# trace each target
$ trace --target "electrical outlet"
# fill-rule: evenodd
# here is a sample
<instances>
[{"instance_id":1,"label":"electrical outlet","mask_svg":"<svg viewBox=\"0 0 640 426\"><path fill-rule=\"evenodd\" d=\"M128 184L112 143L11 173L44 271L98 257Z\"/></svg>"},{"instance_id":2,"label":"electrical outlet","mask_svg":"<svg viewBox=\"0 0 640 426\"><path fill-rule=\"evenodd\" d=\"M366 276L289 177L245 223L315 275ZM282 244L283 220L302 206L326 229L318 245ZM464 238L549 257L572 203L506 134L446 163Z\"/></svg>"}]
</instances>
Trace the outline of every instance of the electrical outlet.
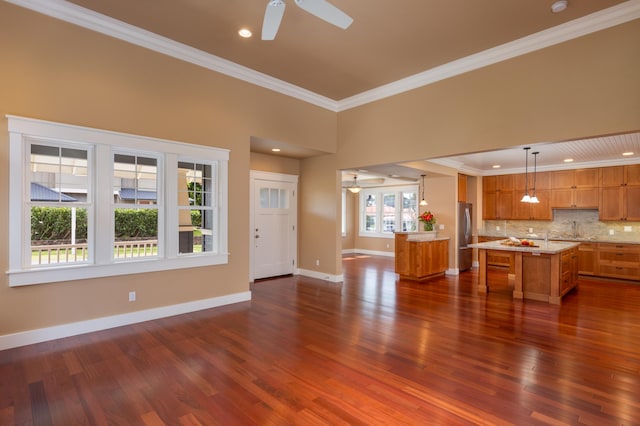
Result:
<instances>
[{"instance_id":1,"label":"electrical outlet","mask_svg":"<svg viewBox=\"0 0 640 426\"><path fill-rule=\"evenodd\" d=\"M440 230L444 230L445 229L445 225L443 224L439 224L439 228Z\"/></svg>"},{"instance_id":2,"label":"electrical outlet","mask_svg":"<svg viewBox=\"0 0 640 426\"><path fill-rule=\"evenodd\" d=\"M386 244L386 247L387 249L391 247L390 246L389 244Z\"/></svg>"},{"instance_id":3,"label":"electrical outlet","mask_svg":"<svg viewBox=\"0 0 640 426\"><path fill-rule=\"evenodd\" d=\"M616 233L615 232L614 229L609 229L609 235L612 236Z\"/></svg>"},{"instance_id":4,"label":"electrical outlet","mask_svg":"<svg viewBox=\"0 0 640 426\"><path fill-rule=\"evenodd\" d=\"M533 228L528 228L528 233L531 233L529 234L533 233Z\"/></svg>"},{"instance_id":5,"label":"electrical outlet","mask_svg":"<svg viewBox=\"0 0 640 426\"><path fill-rule=\"evenodd\" d=\"M136 301L136 292L134 291L130 291L129 294L129 299L128 297L129 302L133 302Z\"/></svg>"},{"instance_id":6,"label":"electrical outlet","mask_svg":"<svg viewBox=\"0 0 640 426\"><path fill-rule=\"evenodd\" d=\"M500 231L500 226L496 226L496 231Z\"/></svg>"},{"instance_id":7,"label":"electrical outlet","mask_svg":"<svg viewBox=\"0 0 640 426\"><path fill-rule=\"evenodd\" d=\"M317 267L318 266L320 265L320 261L318 260L317 259L315 263Z\"/></svg>"},{"instance_id":8,"label":"electrical outlet","mask_svg":"<svg viewBox=\"0 0 640 426\"><path fill-rule=\"evenodd\" d=\"M624 232L632 232L632 226L624 226Z\"/></svg>"}]
</instances>

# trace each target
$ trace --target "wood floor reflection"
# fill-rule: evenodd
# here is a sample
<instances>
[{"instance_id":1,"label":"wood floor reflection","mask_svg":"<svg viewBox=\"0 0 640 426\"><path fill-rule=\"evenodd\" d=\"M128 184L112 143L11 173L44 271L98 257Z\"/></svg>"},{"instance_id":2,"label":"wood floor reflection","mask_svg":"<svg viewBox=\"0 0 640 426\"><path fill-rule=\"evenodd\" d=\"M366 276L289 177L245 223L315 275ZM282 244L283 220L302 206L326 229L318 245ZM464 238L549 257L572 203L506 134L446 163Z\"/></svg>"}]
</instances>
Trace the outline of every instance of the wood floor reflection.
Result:
<instances>
[{"instance_id":1,"label":"wood floor reflection","mask_svg":"<svg viewBox=\"0 0 640 426\"><path fill-rule=\"evenodd\" d=\"M581 278L578 289L564 298L562 307L531 301L513 301L505 272L491 272L492 291L486 295L476 293L477 275L472 271L420 283L395 279L392 258L352 255L344 257L344 284L295 276L259 281L252 286L253 301L0 352L0 425L29 424L213 425L218 424L572 424L638 424L640 417L640 285Z\"/></svg>"}]
</instances>

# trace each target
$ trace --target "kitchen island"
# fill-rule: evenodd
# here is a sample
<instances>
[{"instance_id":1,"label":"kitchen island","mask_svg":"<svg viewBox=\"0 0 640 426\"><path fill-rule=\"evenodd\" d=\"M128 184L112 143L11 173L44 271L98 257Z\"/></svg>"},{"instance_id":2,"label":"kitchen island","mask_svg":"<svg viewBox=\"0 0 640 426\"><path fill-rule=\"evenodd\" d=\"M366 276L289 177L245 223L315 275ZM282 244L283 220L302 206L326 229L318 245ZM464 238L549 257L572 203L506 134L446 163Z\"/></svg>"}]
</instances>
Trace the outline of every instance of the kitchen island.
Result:
<instances>
[{"instance_id":1,"label":"kitchen island","mask_svg":"<svg viewBox=\"0 0 640 426\"><path fill-rule=\"evenodd\" d=\"M478 249L479 265L478 291L485 294L490 288L487 276L487 258L497 252L507 251L514 254L514 281L513 299L529 299L543 301L553 304L560 304L562 297L577 285L578 267L578 250L579 242L548 242L532 240L534 245L521 246L507 239L473 244L468 245Z\"/></svg>"},{"instance_id":2,"label":"kitchen island","mask_svg":"<svg viewBox=\"0 0 640 426\"><path fill-rule=\"evenodd\" d=\"M419 232L395 232L395 271L401 279L407 279L420 281L435 277L444 275L448 267L448 245L449 237L437 237L435 233Z\"/></svg>"}]
</instances>

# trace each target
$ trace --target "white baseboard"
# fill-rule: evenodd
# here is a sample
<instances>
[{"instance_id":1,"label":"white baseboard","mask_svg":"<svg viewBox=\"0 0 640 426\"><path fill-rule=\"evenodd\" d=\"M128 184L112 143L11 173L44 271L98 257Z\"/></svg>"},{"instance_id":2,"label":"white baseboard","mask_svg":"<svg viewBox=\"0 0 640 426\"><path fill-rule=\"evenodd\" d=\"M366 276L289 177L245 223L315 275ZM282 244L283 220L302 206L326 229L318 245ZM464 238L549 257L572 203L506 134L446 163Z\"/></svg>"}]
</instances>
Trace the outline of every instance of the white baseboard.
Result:
<instances>
[{"instance_id":1,"label":"white baseboard","mask_svg":"<svg viewBox=\"0 0 640 426\"><path fill-rule=\"evenodd\" d=\"M323 280L333 282L342 282L344 278L342 274L338 275L334 275L321 272L317 271L302 269L298 269L298 274L304 276Z\"/></svg>"},{"instance_id":2,"label":"white baseboard","mask_svg":"<svg viewBox=\"0 0 640 426\"><path fill-rule=\"evenodd\" d=\"M374 255L388 257L395 257L395 253L393 252L381 251L370 250L360 249L348 249L342 251L342 254L357 254Z\"/></svg>"},{"instance_id":3,"label":"white baseboard","mask_svg":"<svg viewBox=\"0 0 640 426\"><path fill-rule=\"evenodd\" d=\"M168 317L251 300L251 291L238 293L201 300L123 314L66 324L0 336L0 350L8 349L71 336L108 329L151 320Z\"/></svg>"}]
</instances>

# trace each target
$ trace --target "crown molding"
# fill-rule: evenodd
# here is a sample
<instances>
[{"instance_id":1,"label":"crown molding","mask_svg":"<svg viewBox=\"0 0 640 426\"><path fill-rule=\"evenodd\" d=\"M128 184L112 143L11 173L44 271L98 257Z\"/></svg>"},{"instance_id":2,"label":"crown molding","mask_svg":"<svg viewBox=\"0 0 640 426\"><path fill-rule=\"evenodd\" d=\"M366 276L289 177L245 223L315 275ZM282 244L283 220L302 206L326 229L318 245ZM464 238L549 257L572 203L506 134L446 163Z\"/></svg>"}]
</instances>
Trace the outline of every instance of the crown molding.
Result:
<instances>
[{"instance_id":1,"label":"crown molding","mask_svg":"<svg viewBox=\"0 0 640 426\"><path fill-rule=\"evenodd\" d=\"M259 86L306 102L332 111L337 112L337 102L331 99L273 77L203 51L112 18L63 0L5 0L5 1L66 22L137 45L162 54Z\"/></svg>"},{"instance_id":2,"label":"crown molding","mask_svg":"<svg viewBox=\"0 0 640 426\"><path fill-rule=\"evenodd\" d=\"M5 0L6 2L128 42L151 50L303 101L334 112L343 111L392 96L509 59L640 18L640 0L631 0L586 16L528 36L431 69L341 100L334 100L211 54L76 5L63 0Z\"/></svg>"},{"instance_id":3,"label":"crown molding","mask_svg":"<svg viewBox=\"0 0 640 426\"><path fill-rule=\"evenodd\" d=\"M560 25L487 50L471 55L431 69L341 100L338 104L338 111L343 111L405 92L452 77L557 44L634 20L640 18L640 0L630 0L626 2Z\"/></svg>"}]
</instances>

